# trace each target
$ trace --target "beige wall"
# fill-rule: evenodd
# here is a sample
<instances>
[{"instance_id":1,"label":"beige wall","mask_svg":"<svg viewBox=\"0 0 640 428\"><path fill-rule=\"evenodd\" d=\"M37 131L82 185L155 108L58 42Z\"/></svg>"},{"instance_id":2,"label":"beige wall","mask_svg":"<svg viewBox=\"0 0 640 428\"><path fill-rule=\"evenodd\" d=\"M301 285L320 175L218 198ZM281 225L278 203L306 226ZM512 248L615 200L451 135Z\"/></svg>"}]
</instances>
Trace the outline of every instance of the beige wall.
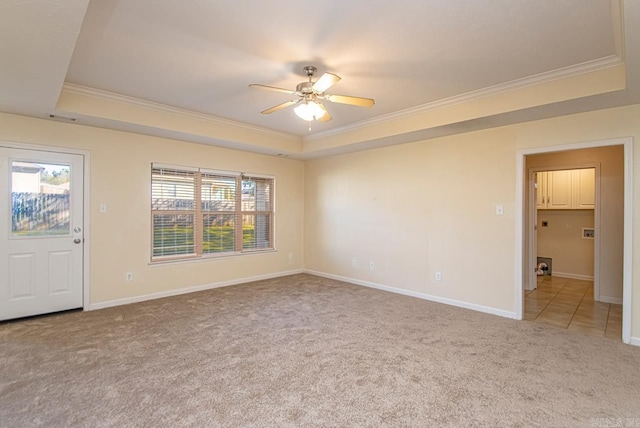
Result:
<instances>
[{"instance_id":1,"label":"beige wall","mask_svg":"<svg viewBox=\"0 0 640 428\"><path fill-rule=\"evenodd\" d=\"M307 164L305 182L305 268L313 270L513 312L514 244L515 150L504 143L513 139L513 130L502 128L311 161ZM495 216L495 204L504 204L504 216ZM435 272L442 272L442 281L434 281ZM374 261L374 270L369 269L370 261Z\"/></svg>"},{"instance_id":2,"label":"beige wall","mask_svg":"<svg viewBox=\"0 0 640 428\"><path fill-rule=\"evenodd\" d=\"M608 301L617 301L622 299L623 264L624 178L624 157L623 146L617 146L594 148L527 156L525 169L567 168L598 164L599 168L599 193L598 202L600 213L600 269L599 273L600 297Z\"/></svg>"},{"instance_id":3,"label":"beige wall","mask_svg":"<svg viewBox=\"0 0 640 428\"><path fill-rule=\"evenodd\" d=\"M552 275L572 277L582 279L593 279L594 273L594 239L586 239L582 237L582 228L594 228L594 210L538 210L537 221L537 257L552 258ZM622 281L619 285L619 295L622 296ZM543 221L547 221L547 227L542 226ZM622 264L620 263L620 275L622 272ZM620 250L623 245L620 241Z\"/></svg>"},{"instance_id":4,"label":"beige wall","mask_svg":"<svg viewBox=\"0 0 640 428\"><path fill-rule=\"evenodd\" d=\"M299 161L159 138L5 114L0 114L0 141L6 141L89 150L91 163L90 188L91 199L90 288L91 303L95 304L157 293L164 293L179 289L260 276L276 275L283 272L302 269L302 252L304 163ZM151 162L266 174L276 176L276 240L277 252L253 255L228 257L204 261L173 263L150 266L150 166ZM134 282L125 282L125 272L133 272ZM99 206L102 202L108 206L108 213L99 213ZM289 253L293 253L293 262L289 263Z\"/></svg>"},{"instance_id":5,"label":"beige wall","mask_svg":"<svg viewBox=\"0 0 640 428\"><path fill-rule=\"evenodd\" d=\"M393 287L409 292L416 292L515 313L515 246L517 241L515 224L516 164L518 150L632 136L636 147L634 163L636 189L640 189L640 119L640 105L555 118L339 156L308 161L306 168L305 189L305 269ZM635 274L632 301L632 337L640 337L640 275ZM635 227L634 238L634 266L640 270L640 228ZM640 216L640 196L634 200L635 224ZM494 207L499 204L504 206L504 216L496 216ZM442 281L435 281L434 274L442 271ZM369 260L374 262L374 270L369 270Z\"/></svg>"}]
</instances>

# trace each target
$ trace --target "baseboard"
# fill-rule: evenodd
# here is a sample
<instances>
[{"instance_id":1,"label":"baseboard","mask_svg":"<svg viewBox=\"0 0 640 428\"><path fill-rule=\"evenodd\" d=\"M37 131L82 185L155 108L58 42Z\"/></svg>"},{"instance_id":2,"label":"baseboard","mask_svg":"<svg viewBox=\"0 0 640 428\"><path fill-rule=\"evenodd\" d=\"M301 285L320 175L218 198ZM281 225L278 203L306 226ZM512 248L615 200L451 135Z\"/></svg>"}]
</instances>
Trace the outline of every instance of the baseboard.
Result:
<instances>
[{"instance_id":1,"label":"baseboard","mask_svg":"<svg viewBox=\"0 0 640 428\"><path fill-rule=\"evenodd\" d=\"M598 299L597 300L604 303L617 304L622 305L623 301L623 299L622 298L606 296L600 295Z\"/></svg>"},{"instance_id":2,"label":"baseboard","mask_svg":"<svg viewBox=\"0 0 640 428\"><path fill-rule=\"evenodd\" d=\"M638 337L631 337L630 340L629 344L632 345L636 346L640 346L640 338Z\"/></svg>"},{"instance_id":3,"label":"baseboard","mask_svg":"<svg viewBox=\"0 0 640 428\"><path fill-rule=\"evenodd\" d=\"M271 279L296 274L303 273L302 269L274 273L250 277L240 278L195 286L137 296L113 300L92 304L84 310L94 310L123 305L172 296L180 295L200 291L228 286L241 284L255 281Z\"/></svg>"},{"instance_id":4,"label":"baseboard","mask_svg":"<svg viewBox=\"0 0 640 428\"><path fill-rule=\"evenodd\" d=\"M418 292L412 291L371 282L312 270L305 269L304 272L305 273L358 285L364 286L381 290L435 302L486 313L499 316L513 319L517 319L516 313L466 302Z\"/></svg>"},{"instance_id":5,"label":"baseboard","mask_svg":"<svg viewBox=\"0 0 640 428\"><path fill-rule=\"evenodd\" d=\"M593 276L577 274L568 273L553 271L552 275L550 276L555 277L559 277L571 279L585 280L588 281L594 281L594 277Z\"/></svg>"}]
</instances>

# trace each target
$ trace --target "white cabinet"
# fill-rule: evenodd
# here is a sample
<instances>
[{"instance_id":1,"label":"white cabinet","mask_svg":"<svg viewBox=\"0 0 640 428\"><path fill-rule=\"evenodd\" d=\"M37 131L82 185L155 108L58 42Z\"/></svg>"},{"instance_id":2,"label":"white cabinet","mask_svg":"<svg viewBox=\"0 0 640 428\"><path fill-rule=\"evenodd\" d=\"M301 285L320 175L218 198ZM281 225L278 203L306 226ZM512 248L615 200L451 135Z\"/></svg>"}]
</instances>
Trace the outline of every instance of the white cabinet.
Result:
<instances>
[{"instance_id":1,"label":"white cabinet","mask_svg":"<svg viewBox=\"0 0 640 428\"><path fill-rule=\"evenodd\" d=\"M595 206L595 169L593 168L572 170L572 208L577 209L593 209Z\"/></svg>"},{"instance_id":2,"label":"white cabinet","mask_svg":"<svg viewBox=\"0 0 640 428\"><path fill-rule=\"evenodd\" d=\"M588 169L545 171L536 173L536 183L537 187L536 200L538 209L593 209L595 205L595 168L589 168Z\"/></svg>"},{"instance_id":3,"label":"white cabinet","mask_svg":"<svg viewBox=\"0 0 640 428\"><path fill-rule=\"evenodd\" d=\"M535 183L536 201L537 209L546 209L547 205L547 172L535 172Z\"/></svg>"},{"instance_id":4,"label":"white cabinet","mask_svg":"<svg viewBox=\"0 0 640 428\"><path fill-rule=\"evenodd\" d=\"M570 170L562 170L560 171L551 171L547 172L547 209L572 209L572 175Z\"/></svg>"}]
</instances>

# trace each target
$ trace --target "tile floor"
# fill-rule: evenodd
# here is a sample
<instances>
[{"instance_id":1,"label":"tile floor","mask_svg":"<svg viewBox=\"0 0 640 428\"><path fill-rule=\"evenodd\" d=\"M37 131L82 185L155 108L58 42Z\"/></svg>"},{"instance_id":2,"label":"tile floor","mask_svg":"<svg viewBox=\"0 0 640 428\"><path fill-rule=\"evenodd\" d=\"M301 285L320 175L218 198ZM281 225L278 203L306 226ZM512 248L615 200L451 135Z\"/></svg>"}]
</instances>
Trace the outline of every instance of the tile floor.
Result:
<instances>
[{"instance_id":1,"label":"tile floor","mask_svg":"<svg viewBox=\"0 0 640 428\"><path fill-rule=\"evenodd\" d=\"M571 330L621 340L622 328L622 305L599 302L593 300L593 281L588 281L548 276L539 276L537 289L532 291L525 291L525 308L524 319Z\"/></svg>"}]
</instances>

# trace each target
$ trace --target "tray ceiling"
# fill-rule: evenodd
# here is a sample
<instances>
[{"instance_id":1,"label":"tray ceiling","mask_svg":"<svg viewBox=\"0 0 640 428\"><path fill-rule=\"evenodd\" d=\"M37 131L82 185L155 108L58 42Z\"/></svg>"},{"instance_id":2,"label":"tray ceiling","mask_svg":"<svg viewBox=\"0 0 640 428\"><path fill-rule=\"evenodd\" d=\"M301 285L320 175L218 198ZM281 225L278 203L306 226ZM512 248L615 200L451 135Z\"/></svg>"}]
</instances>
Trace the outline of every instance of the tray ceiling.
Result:
<instances>
[{"instance_id":1,"label":"tray ceiling","mask_svg":"<svg viewBox=\"0 0 640 428\"><path fill-rule=\"evenodd\" d=\"M281 134L284 139L309 141L442 105L611 67L625 62L624 5L618 1L586 0L497 0L486 3L466 0L402 1L365 0L310 2L295 0L267 2L257 0L231 1L192 0L178 3L171 0L68 0L64 1L16 2L2 6L3 58L13 58L0 66L1 110L43 117L53 111L65 115L56 98L66 90L78 93L170 111L191 113L226 124ZM374 98L377 104L372 109L325 103L334 120L309 125L295 116L291 108L261 116L260 111L290 99L289 95L248 88L252 82L292 89L305 79L302 68L312 64L322 72L331 72L343 77L330 92ZM84 123L161 135L162 127L142 123L114 124L122 120L79 107L68 113ZM173 135L169 131L166 136L207 143L208 135ZM633 18L639 7L627 5ZM209 142L220 143L225 137L214 137Z\"/></svg>"}]
</instances>

